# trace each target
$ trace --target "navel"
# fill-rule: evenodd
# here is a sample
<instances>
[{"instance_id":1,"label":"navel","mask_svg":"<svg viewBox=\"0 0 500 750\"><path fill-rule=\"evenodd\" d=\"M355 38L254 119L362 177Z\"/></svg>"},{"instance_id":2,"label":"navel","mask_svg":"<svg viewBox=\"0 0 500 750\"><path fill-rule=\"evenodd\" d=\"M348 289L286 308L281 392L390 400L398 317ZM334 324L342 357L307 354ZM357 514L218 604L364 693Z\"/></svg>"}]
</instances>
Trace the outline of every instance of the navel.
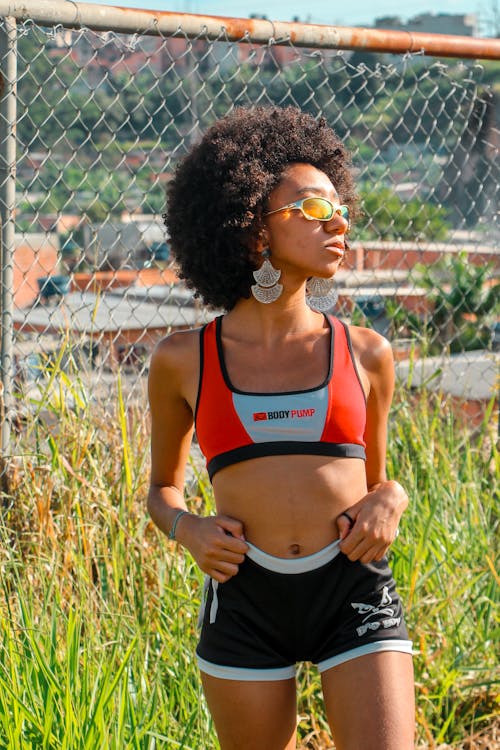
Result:
<instances>
[{"instance_id":1,"label":"navel","mask_svg":"<svg viewBox=\"0 0 500 750\"><path fill-rule=\"evenodd\" d=\"M300 555L301 551L301 549L300 545L296 544L292 544L291 546L290 544L289 551L291 556L296 556Z\"/></svg>"}]
</instances>

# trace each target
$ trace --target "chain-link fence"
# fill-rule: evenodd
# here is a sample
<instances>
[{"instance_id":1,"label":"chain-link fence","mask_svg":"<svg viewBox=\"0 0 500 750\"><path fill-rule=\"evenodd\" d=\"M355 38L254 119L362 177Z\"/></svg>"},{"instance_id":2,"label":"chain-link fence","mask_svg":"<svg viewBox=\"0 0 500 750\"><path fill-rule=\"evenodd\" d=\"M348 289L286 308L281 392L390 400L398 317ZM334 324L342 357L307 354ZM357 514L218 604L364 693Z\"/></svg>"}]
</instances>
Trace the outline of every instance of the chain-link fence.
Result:
<instances>
[{"instance_id":1,"label":"chain-link fence","mask_svg":"<svg viewBox=\"0 0 500 750\"><path fill-rule=\"evenodd\" d=\"M114 391L119 370L127 399L142 398L151 347L169 331L199 325L215 313L203 309L176 277L162 220L165 186L179 157L210 123L237 105L264 104L295 105L315 116L323 115L352 151L363 212L351 235L352 252L338 278L340 295L336 313L351 322L373 326L393 342L399 377L415 386L425 382L467 405L468 413L480 417L495 394L500 342L498 289L499 251L500 130L499 62L429 59L424 56L295 47L289 40L275 44L271 27L267 43L210 38L206 31L192 39L179 27L174 35L93 31L25 21L17 25L8 17L1 25L3 86L0 144L0 206L2 210L2 371L5 436L12 424L20 429L27 411L37 410L56 367L70 378L79 377L103 406ZM4 449L14 439L15 429L4 441Z\"/></svg>"}]
</instances>

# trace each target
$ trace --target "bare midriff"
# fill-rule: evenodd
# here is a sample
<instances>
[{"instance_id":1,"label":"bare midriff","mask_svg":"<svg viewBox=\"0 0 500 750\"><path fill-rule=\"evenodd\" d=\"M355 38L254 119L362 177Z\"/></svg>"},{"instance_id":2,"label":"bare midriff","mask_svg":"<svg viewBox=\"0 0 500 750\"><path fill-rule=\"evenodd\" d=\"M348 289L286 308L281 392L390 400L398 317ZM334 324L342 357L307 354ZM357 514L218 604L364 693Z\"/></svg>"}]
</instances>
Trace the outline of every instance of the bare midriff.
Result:
<instances>
[{"instance_id":1,"label":"bare midriff","mask_svg":"<svg viewBox=\"0 0 500 750\"><path fill-rule=\"evenodd\" d=\"M246 540L268 553L280 557L295 557L309 555L328 545L338 537L336 518L365 495L367 491L364 460L352 458L333 458L325 456L292 455L288 456L273 456L248 460L220 470L213 478L217 512L242 521Z\"/></svg>"}]
</instances>

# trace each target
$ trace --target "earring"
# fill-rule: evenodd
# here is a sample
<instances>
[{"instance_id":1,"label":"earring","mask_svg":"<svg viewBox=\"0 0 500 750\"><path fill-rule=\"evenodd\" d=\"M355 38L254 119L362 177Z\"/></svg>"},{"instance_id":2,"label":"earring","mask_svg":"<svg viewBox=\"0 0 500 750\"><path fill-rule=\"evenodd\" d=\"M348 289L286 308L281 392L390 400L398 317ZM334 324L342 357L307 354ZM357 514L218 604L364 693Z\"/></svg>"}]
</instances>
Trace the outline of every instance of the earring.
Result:
<instances>
[{"instance_id":1,"label":"earring","mask_svg":"<svg viewBox=\"0 0 500 750\"><path fill-rule=\"evenodd\" d=\"M331 309L336 303L338 299L338 292L335 286L334 278L326 279L318 277L312 277L307 281L306 288L306 303L312 309L319 312L325 312Z\"/></svg>"},{"instance_id":2,"label":"earring","mask_svg":"<svg viewBox=\"0 0 500 750\"><path fill-rule=\"evenodd\" d=\"M251 291L256 300L262 303L267 304L271 303L277 300L282 293L283 287L281 284L277 283L281 275L281 271L274 268L269 260L271 254L269 249L265 249L262 253L264 261L259 269L252 273L257 284L251 286Z\"/></svg>"}]
</instances>

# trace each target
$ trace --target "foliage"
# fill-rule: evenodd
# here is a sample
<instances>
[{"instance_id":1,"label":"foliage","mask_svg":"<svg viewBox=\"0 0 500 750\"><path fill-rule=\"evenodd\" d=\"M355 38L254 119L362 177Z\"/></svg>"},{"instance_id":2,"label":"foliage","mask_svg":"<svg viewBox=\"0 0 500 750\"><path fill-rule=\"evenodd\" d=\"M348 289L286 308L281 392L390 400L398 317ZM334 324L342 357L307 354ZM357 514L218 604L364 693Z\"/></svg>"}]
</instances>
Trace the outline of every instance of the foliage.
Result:
<instances>
[{"instance_id":1,"label":"foliage","mask_svg":"<svg viewBox=\"0 0 500 750\"><path fill-rule=\"evenodd\" d=\"M429 241L442 240L446 238L448 231L448 225L446 221L446 210L431 203L416 198L404 202L394 191L387 187L378 187L375 191L365 185L361 192L361 198L364 214L356 229L357 234L361 240L366 239L397 239L407 241L422 239Z\"/></svg>"},{"instance_id":2,"label":"foliage","mask_svg":"<svg viewBox=\"0 0 500 750\"><path fill-rule=\"evenodd\" d=\"M500 62L496 60L486 60L482 62L482 67L484 72L482 79L483 82L492 86L498 91L500 88Z\"/></svg>"},{"instance_id":3,"label":"foliage","mask_svg":"<svg viewBox=\"0 0 500 750\"><path fill-rule=\"evenodd\" d=\"M392 321L394 332L418 337L430 343L429 353L438 353L447 347L453 353L491 347L493 325L500 313L500 284L493 277L493 265L473 263L469 253L462 252L457 255L447 255L432 265L417 264L414 268L414 278L415 284L427 290L430 310L428 315L422 316L405 310L394 303L388 303L387 312Z\"/></svg>"},{"instance_id":4,"label":"foliage","mask_svg":"<svg viewBox=\"0 0 500 750\"><path fill-rule=\"evenodd\" d=\"M462 148L460 133L466 132L476 101L478 117L485 97L477 88L478 73L472 64L446 67L417 58L406 60L401 68L394 65L391 56L356 51L349 59L307 54L284 66L277 63L272 48L266 49L264 61L257 66L252 49L248 61L220 64L211 46L200 39L189 52L174 63L165 48L149 54L149 63L133 72L109 39L106 43L86 31L79 32L71 48L50 46L42 30L35 27L19 37L19 119L17 132L20 164L27 153L37 151L50 154L35 178L18 170L19 191L38 195L31 210L45 212L76 210L95 222L121 212L127 199L143 211L163 211L164 193L156 175L173 167L177 158L201 131L234 105L266 102L298 106L316 116L322 111L341 137L350 142L356 167L363 173L369 168L371 181L379 172L382 185L397 168L386 148L392 143L407 152L410 146L419 148L406 167L440 203L455 212L457 204L473 226L487 209L471 206L470 195L477 195L476 184L465 186L457 178L461 162L475 146ZM425 206L405 206L394 196L391 200L391 217L381 210L376 218L366 220L363 237L373 236L380 229L385 237L442 237L446 212L428 200ZM134 148L143 152L146 176L143 180L126 159ZM438 153L447 163L433 165L431 177L429 159ZM486 64L485 83L492 83L492 68ZM135 45L139 54L145 39ZM365 216L371 215L369 198Z\"/></svg>"},{"instance_id":5,"label":"foliage","mask_svg":"<svg viewBox=\"0 0 500 750\"><path fill-rule=\"evenodd\" d=\"M39 396L19 402L29 408L18 441L17 460L12 463L3 502L0 555L0 746L30 750L78 750L175 747L194 750L214 750L218 745L201 693L193 654L197 636L196 623L203 579L189 555L177 549L152 526L145 509L148 469L148 426L142 403L126 405L119 379L115 403L108 412L92 386L85 386L81 368L65 375L55 361ZM419 741L432 745L462 740L492 720L498 677L493 644L498 636L498 565L495 557L498 534L498 458L491 409L474 433L446 402L430 393L408 400L409 384L400 388L392 414L388 468L407 488L411 501L390 559L407 609L407 618L415 649ZM300 670L299 734L314 740L326 730L317 671L304 665ZM194 453L187 504L194 512L212 512L214 497Z\"/></svg>"}]
</instances>

